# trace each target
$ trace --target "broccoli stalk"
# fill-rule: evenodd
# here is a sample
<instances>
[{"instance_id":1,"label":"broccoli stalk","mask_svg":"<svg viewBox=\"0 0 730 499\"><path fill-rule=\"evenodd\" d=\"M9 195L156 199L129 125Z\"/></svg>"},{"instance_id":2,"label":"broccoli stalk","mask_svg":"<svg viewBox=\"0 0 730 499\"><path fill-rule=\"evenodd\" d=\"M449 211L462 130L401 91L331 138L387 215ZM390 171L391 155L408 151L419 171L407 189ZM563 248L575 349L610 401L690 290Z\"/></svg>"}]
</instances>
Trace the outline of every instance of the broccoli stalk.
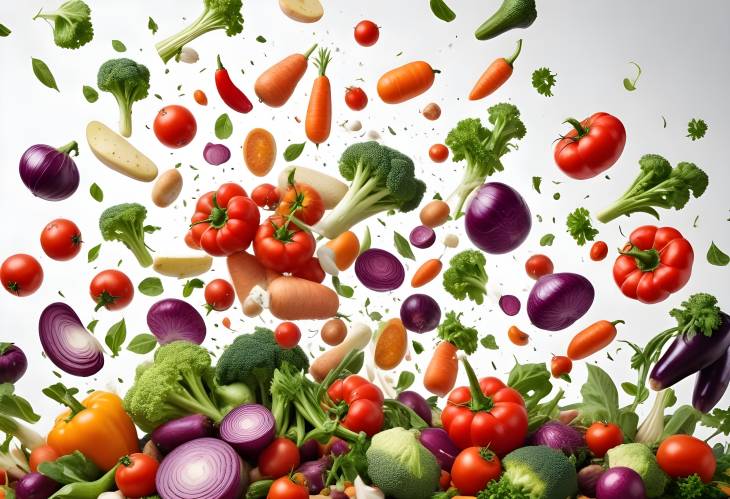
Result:
<instances>
[{"instance_id":1,"label":"broccoli stalk","mask_svg":"<svg viewBox=\"0 0 730 499\"><path fill-rule=\"evenodd\" d=\"M647 213L659 219L659 215L655 208L674 209L678 210L683 208L690 199L690 192L694 198L700 197L705 191L708 185L708 175L693 163L681 162L674 169L665 158L655 154L646 154L639 161L640 173L626 192L608 208L598 214L596 218L604 224L621 216L639 212Z\"/></svg>"},{"instance_id":2,"label":"broccoli stalk","mask_svg":"<svg viewBox=\"0 0 730 499\"><path fill-rule=\"evenodd\" d=\"M147 212L145 207L136 203L124 203L107 208L100 216L99 225L103 239L107 241L121 241L132 252L143 267L149 267L153 262L144 240L144 222Z\"/></svg>"},{"instance_id":3,"label":"broccoli stalk","mask_svg":"<svg viewBox=\"0 0 730 499\"><path fill-rule=\"evenodd\" d=\"M40 18L52 23L55 44L61 48L76 49L84 45L92 40L94 34L90 16L91 11L88 5L84 2L80 0L69 0L60 5L56 11L45 13L41 10L32 18L35 20Z\"/></svg>"},{"instance_id":4,"label":"broccoli stalk","mask_svg":"<svg viewBox=\"0 0 730 499\"><path fill-rule=\"evenodd\" d=\"M349 190L336 206L326 217L313 227L314 231L329 239L333 239L366 218L382 212L391 211L407 212L416 208L420 203L426 188L425 184L414 176L414 165L411 159L402 153L386 146L381 145L374 141L352 144L342 154L339 164L339 170L342 176L351 182Z\"/></svg>"},{"instance_id":5,"label":"broccoli stalk","mask_svg":"<svg viewBox=\"0 0 730 499\"><path fill-rule=\"evenodd\" d=\"M441 340L446 341L452 344L458 349L469 355L475 352L477 348L477 329L467 327L462 324L460 319L463 314L451 311L446 314L446 318L438 327L438 335Z\"/></svg>"},{"instance_id":6,"label":"broccoli stalk","mask_svg":"<svg viewBox=\"0 0 730 499\"><path fill-rule=\"evenodd\" d=\"M482 304L486 293L486 286L488 279L485 269L486 261L484 254L477 250L465 250L450 259L450 266L443 275L443 288L458 300L463 300L467 297L477 304Z\"/></svg>"},{"instance_id":7,"label":"broccoli stalk","mask_svg":"<svg viewBox=\"0 0 730 499\"><path fill-rule=\"evenodd\" d=\"M131 136L132 130L132 107L134 103L147 97L150 84L150 74L147 67L127 58L110 59L102 64L97 75L97 84L100 90L111 93L116 98L119 109L119 133L125 137Z\"/></svg>"},{"instance_id":8,"label":"broccoli stalk","mask_svg":"<svg viewBox=\"0 0 730 499\"><path fill-rule=\"evenodd\" d=\"M241 13L242 5L242 0L204 0L204 11L193 23L178 33L156 44L156 48L160 56L165 63L179 54L183 47L205 33L221 29L225 30L228 36L233 36L242 32L243 28L243 18Z\"/></svg>"},{"instance_id":9,"label":"broccoli stalk","mask_svg":"<svg viewBox=\"0 0 730 499\"><path fill-rule=\"evenodd\" d=\"M466 159L466 168L461 182L448 198L455 218L463 216L463 207L470 194L485 181L486 177L504 169L500 158L512 149L517 148L513 139L522 139L526 133L526 129L520 118L520 113L516 106L505 103L501 103L489 108L489 122L494 126L491 131L482 125L481 119L475 118L470 118L460 121L448 134L445 142L452 152L452 158L455 163Z\"/></svg>"}]
</instances>

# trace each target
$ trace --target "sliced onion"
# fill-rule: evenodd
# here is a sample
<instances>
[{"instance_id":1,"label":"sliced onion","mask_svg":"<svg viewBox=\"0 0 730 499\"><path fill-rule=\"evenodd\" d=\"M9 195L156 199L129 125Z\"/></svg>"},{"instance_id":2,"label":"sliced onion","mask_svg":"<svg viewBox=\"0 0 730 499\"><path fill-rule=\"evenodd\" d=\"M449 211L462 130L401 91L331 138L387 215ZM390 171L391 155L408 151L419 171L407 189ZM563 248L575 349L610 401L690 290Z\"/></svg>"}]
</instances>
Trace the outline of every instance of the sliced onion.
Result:
<instances>
[{"instance_id":1,"label":"sliced onion","mask_svg":"<svg viewBox=\"0 0 730 499\"><path fill-rule=\"evenodd\" d=\"M192 305L182 300L170 298L161 300L154 304L149 310L147 316L147 325L160 344L164 344L179 340L185 340L201 345L206 335L206 327L204 319Z\"/></svg>"},{"instance_id":2,"label":"sliced onion","mask_svg":"<svg viewBox=\"0 0 730 499\"><path fill-rule=\"evenodd\" d=\"M355 271L356 275L362 284L370 290L382 292L395 290L401 286L405 278L405 270L401 262L391 253L383 249L371 248L361 253L357 258L355 265Z\"/></svg>"},{"instance_id":3,"label":"sliced onion","mask_svg":"<svg viewBox=\"0 0 730 499\"><path fill-rule=\"evenodd\" d=\"M203 153L204 158L209 164L217 166L227 162L231 156L231 152L228 147L223 144L215 144L208 142L205 147Z\"/></svg>"},{"instance_id":4,"label":"sliced onion","mask_svg":"<svg viewBox=\"0 0 730 499\"><path fill-rule=\"evenodd\" d=\"M86 330L78 316L71 307L64 303L56 302L46 307L39 318L39 334L42 347L47 357L60 369L69 374L86 377L94 375L101 370L104 364L103 350L101 345L95 337Z\"/></svg>"},{"instance_id":5,"label":"sliced onion","mask_svg":"<svg viewBox=\"0 0 730 499\"><path fill-rule=\"evenodd\" d=\"M521 308L521 304L520 299L513 295L502 295L499 300L499 305L501 309L506 315L510 316L514 316L518 314Z\"/></svg>"},{"instance_id":6,"label":"sliced onion","mask_svg":"<svg viewBox=\"0 0 730 499\"><path fill-rule=\"evenodd\" d=\"M424 225L421 225L414 228L410 233L409 240L412 245L418 248L423 249L431 247L434 243L436 239L436 235L433 229Z\"/></svg>"},{"instance_id":7,"label":"sliced onion","mask_svg":"<svg viewBox=\"0 0 730 499\"><path fill-rule=\"evenodd\" d=\"M246 485L244 474L245 469L241 459L232 447L223 441L212 438L200 438L186 443L176 448L161 461L155 480L158 494L164 499L240 499Z\"/></svg>"},{"instance_id":8,"label":"sliced onion","mask_svg":"<svg viewBox=\"0 0 730 499\"><path fill-rule=\"evenodd\" d=\"M229 412L220 423L219 432L221 438L232 446L243 456L250 459L255 457L273 440L275 432L275 420L269 409L259 404L246 404L238 407Z\"/></svg>"}]
</instances>

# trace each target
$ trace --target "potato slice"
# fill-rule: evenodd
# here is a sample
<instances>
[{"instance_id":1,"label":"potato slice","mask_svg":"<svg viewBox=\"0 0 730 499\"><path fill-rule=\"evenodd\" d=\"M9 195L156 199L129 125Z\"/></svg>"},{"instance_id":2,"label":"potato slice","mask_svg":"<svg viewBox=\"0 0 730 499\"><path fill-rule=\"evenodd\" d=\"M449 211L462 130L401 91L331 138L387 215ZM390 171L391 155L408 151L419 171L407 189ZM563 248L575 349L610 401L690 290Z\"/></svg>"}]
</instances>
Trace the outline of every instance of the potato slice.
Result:
<instances>
[{"instance_id":1,"label":"potato slice","mask_svg":"<svg viewBox=\"0 0 730 499\"><path fill-rule=\"evenodd\" d=\"M103 164L116 171L133 179L145 182L151 182L157 177L158 169L155 164L120 135L105 125L97 121L93 121L88 124L86 129L87 141L93 153Z\"/></svg>"},{"instance_id":2,"label":"potato slice","mask_svg":"<svg viewBox=\"0 0 730 499\"><path fill-rule=\"evenodd\" d=\"M319 0L279 0L279 5L284 14L293 20L304 23L313 23L319 20L323 16L324 12L322 5Z\"/></svg>"},{"instance_id":3,"label":"potato slice","mask_svg":"<svg viewBox=\"0 0 730 499\"><path fill-rule=\"evenodd\" d=\"M210 270L214 259L208 255L197 255L195 256L155 256L153 264L153 269L158 273L167 276L181 278L188 278L198 276Z\"/></svg>"}]
</instances>

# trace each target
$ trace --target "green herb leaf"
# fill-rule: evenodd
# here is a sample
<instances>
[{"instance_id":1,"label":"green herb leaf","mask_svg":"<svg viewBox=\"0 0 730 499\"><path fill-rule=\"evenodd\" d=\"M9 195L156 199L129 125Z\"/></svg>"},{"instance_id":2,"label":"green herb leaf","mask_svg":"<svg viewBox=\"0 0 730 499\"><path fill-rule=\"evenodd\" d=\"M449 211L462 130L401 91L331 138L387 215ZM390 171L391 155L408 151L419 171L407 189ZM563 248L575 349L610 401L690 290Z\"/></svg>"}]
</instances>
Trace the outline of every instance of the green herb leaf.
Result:
<instances>
[{"instance_id":1,"label":"green herb leaf","mask_svg":"<svg viewBox=\"0 0 730 499\"><path fill-rule=\"evenodd\" d=\"M84 85L82 89L83 94L88 103L95 103L98 99L99 95L97 91L92 87L85 85Z\"/></svg>"},{"instance_id":2,"label":"green herb leaf","mask_svg":"<svg viewBox=\"0 0 730 499\"><path fill-rule=\"evenodd\" d=\"M715 435L723 434L724 436L730 435L730 409L715 408L711 413L703 415L701 420L701 424L706 427L716 429Z\"/></svg>"},{"instance_id":3,"label":"green herb leaf","mask_svg":"<svg viewBox=\"0 0 730 499\"><path fill-rule=\"evenodd\" d=\"M365 232L361 241L360 244L359 254L360 254L369 249L370 249L371 245L371 233L369 227L370 226L366 226Z\"/></svg>"},{"instance_id":4,"label":"green herb leaf","mask_svg":"<svg viewBox=\"0 0 730 499\"><path fill-rule=\"evenodd\" d=\"M539 242L540 246L552 246L555 236L552 234L546 234L541 238Z\"/></svg>"},{"instance_id":5,"label":"green herb leaf","mask_svg":"<svg viewBox=\"0 0 730 499\"><path fill-rule=\"evenodd\" d=\"M580 417L582 422L589 424L596 421L619 422L619 405L618 392L614 383L610 376L601 368L591 364L587 364L588 378L585 384L581 388L582 401L579 405Z\"/></svg>"},{"instance_id":6,"label":"green herb leaf","mask_svg":"<svg viewBox=\"0 0 730 499\"><path fill-rule=\"evenodd\" d=\"M143 232L149 234L153 233L162 229L160 228L162 227L150 225L145 225L143 228Z\"/></svg>"},{"instance_id":7,"label":"green herb leaf","mask_svg":"<svg viewBox=\"0 0 730 499\"><path fill-rule=\"evenodd\" d=\"M194 278L189 280L184 284L182 293L183 297L189 297L195 289L202 289L204 286L204 282L198 278Z\"/></svg>"},{"instance_id":8,"label":"green herb leaf","mask_svg":"<svg viewBox=\"0 0 730 499\"><path fill-rule=\"evenodd\" d=\"M684 434L691 435L693 434L697 424L702 418L703 414L698 411L691 406L687 405L680 405L665 424L660 440L663 440L672 435L679 434Z\"/></svg>"},{"instance_id":9,"label":"green herb leaf","mask_svg":"<svg viewBox=\"0 0 730 499\"><path fill-rule=\"evenodd\" d=\"M443 0L430 0L430 6L431 10L436 17L441 20L447 22L453 21L456 17L455 13L449 7Z\"/></svg>"},{"instance_id":10,"label":"green herb leaf","mask_svg":"<svg viewBox=\"0 0 730 499\"><path fill-rule=\"evenodd\" d=\"M261 35L259 35L256 37L256 41L260 43L266 43L266 38Z\"/></svg>"},{"instance_id":11,"label":"green herb leaf","mask_svg":"<svg viewBox=\"0 0 730 499\"><path fill-rule=\"evenodd\" d=\"M29 423L35 423L40 420L40 416L36 414L28 401L19 395L14 394L14 388L12 384L8 383L0 384L0 414L20 419Z\"/></svg>"},{"instance_id":12,"label":"green herb leaf","mask_svg":"<svg viewBox=\"0 0 730 499\"><path fill-rule=\"evenodd\" d=\"M707 253L707 261L711 264L717 266L727 266L730 261L730 257L717 247L713 241L710 246Z\"/></svg>"},{"instance_id":13,"label":"green herb leaf","mask_svg":"<svg viewBox=\"0 0 730 499\"><path fill-rule=\"evenodd\" d=\"M543 67L536 70L532 73L532 84L539 94L549 97L553 96L552 89L556 82L556 78L557 74L552 73L549 68Z\"/></svg>"},{"instance_id":14,"label":"green herb leaf","mask_svg":"<svg viewBox=\"0 0 730 499\"><path fill-rule=\"evenodd\" d=\"M87 324L86 329L93 334L97 325L99 321L96 319L94 319Z\"/></svg>"},{"instance_id":15,"label":"green herb leaf","mask_svg":"<svg viewBox=\"0 0 730 499\"><path fill-rule=\"evenodd\" d=\"M299 157L302 153L306 145L306 141L302 143L294 144L290 144L285 150L283 156L285 161L289 162L293 161Z\"/></svg>"},{"instance_id":16,"label":"green herb leaf","mask_svg":"<svg viewBox=\"0 0 730 499\"><path fill-rule=\"evenodd\" d=\"M533 176L532 179L532 184L533 188L536 192L540 194L541 193L540 188L541 186L542 178L538 176Z\"/></svg>"},{"instance_id":17,"label":"green herb leaf","mask_svg":"<svg viewBox=\"0 0 730 499\"><path fill-rule=\"evenodd\" d=\"M157 277L149 277L141 281L138 286L138 290L143 294L147 296L157 296L161 295L164 291L164 289L160 279Z\"/></svg>"},{"instance_id":18,"label":"green herb leaf","mask_svg":"<svg viewBox=\"0 0 730 499\"><path fill-rule=\"evenodd\" d=\"M157 344L157 340L155 336L151 334L146 333L142 333L134 337L127 346L127 350L137 354L146 354L150 352L155 348Z\"/></svg>"},{"instance_id":19,"label":"green herb leaf","mask_svg":"<svg viewBox=\"0 0 730 499\"><path fill-rule=\"evenodd\" d=\"M354 290L352 287L342 284L337 276L332 276L332 283L334 288L339 295L348 298L352 298L354 294Z\"/></svg>"},{"instance_id":20,"label":"green herb leaf","mask_svg":"<svg viewBox=\"0 0 730 499\"><path fill-rule=\"evenodd\" d=\"M687 137L691 138L692 141L698 140L704 137L708 129L708 126L704 120L700 119L692 119L688 124L688 132Z\"/></svg>"},{"instance_id":21,"label":"green herb leaf","mask_svg":"<svg viewBox=\"0 0 730 499\"><path fill-rule=\"evenodd\" d=\"M395 136L396 134L396 133L392 127L390 126L387 127L390 133Z\"/></svg>"},{"instance_id":22,"label":"green herb leaf","mask_svg":"<svg viewBox=\"0 0 730 499\"><path fill-rule=\"evenodd\" d=\"M408 371L402 371L399 376L397 383L395 387L395 390L398 394L406 390L411 386L412 386L415 381L415 376L412 372Z\"/></svg>"},{"instance_id":23,"label":"green herb leaf","mask_svg":"<svg viewBox=\"0 0 730 499\"><path fill-rule=\"evenodd\" d=\"M394 243L397 250L400 255L404 257L415 261L415 257L412 251L410 244L407 239L406 239L396 231L394 231Z\"/></svg>"},{"instance_id":24,"label":"green herb leaf","mask_svg":"<svg viewBox=\"0 0 730 499\"><path fill-rule=\"evenodd\" d=\"M222 140L227 139L232 135L233 131L233 126L231 121L227 113L223 113L223 114L219 116L215 123L215 134L218 139Z\"/></svg>"},{"instance_id":25,"label":"green herb leaf","mask_svg":"<svg viewBox=\"0 0 730 499\"><path fill-rule=\"evenodd\" d=\"M2 24L0 24L0 37L6 37L10 35L11 34L11 30Z\"/></svg>"},{"instance_id":26,"label":"green herb leaf","mask_svg":"<svg viewBox=\"0 0 730 499\"><path fill-rule=\"evenodd\" d=\"M91 197L98 202L102 202L104 198L104 194L102 189L95 183L92 183L89 190Z\"/></svg>"},{"instance_id":27,"label":"green herb leaf","mask_svg":"<svg viewBox=\"0 0 730 499\"><path fill-rule=\"evenodd\" d=\"M98 244L90 249L87 254L87 262L90 263L94 261L98 258L101 246L101 244Z\"/></svg>"},{"instance_id":28,"label":"green herb leaf","mask_svg":"<svg viewBox=\"0 0 730 499\"><path fill-rule=\"evenodd\" d=\"M152 17L148 17L148 29L152 32L153 36L158 30L158 26L157 24Z\"/></svg>"},{"instance_id":29,"label":"green herb leaf","mask_svg":"<svg viewBox=\"0 0 730 499\"><path fill-rule=\"evenodd\" d=\"M487 335L480 340L480 344L485 348L491 350L498 350L499 348L496 342L496 339L494 335L490 334Z\"/></svg>"},{"instance_id":30,"label":"green herb leaf","mask_svg":"<svg viewBox=\"0 0 730 499\"><path fill-rule=\"evenodd\" d=\"M32 58L32 69L37 79L44 85L49 88L54 89L60 92L54 77L52 73L46 64L46 63L39 59Z\"/></svg>"},{"instance_id":31,"label":"green herb leaf","mask_svg":"<svg viewBox=\"0 0 730 499\"><path fill-rule=\"evenodd\" d=\"M110 327L106 335L105 340L106 345L109 347L112 353L112 357L117 357L126 338L126 324L124 319L122 319Z\"/></svg>"},{"instance_id":32,"label":"green herb leaf","mask_svg":"<svg viewBox=\"0 0 730 499\"><path fill-rule=\"evenodd\" d=\"M424 348L420 342L413 340L412 341L412 346L415 353L416 355L421 354L424 350Z\"/></svg>"},{"instance_id":33,"label":"green herb leaf","mask_svg":"<svg viewBox=\"0 0 730 499\"><path fill-rule=\"evenodd\" d=\"M662 115L663 124L663 128L665 128L666 130L667 125L667 121L665 117L663 116Z\"/></svg>"},{"instance_id":34,"label":"green herb leaf","mask_svg":"<svg viewBox=\"0 0 730 499\"><path fill-rule=\"evenodd\" d=\"M579 246L585 245L587 241L593 241L599 232L599 231L592 227L589 210L579 206L573 213L569 214L566 221L567 231L573 238Z\"/></svg>"},{"instance_id":35,"label":"green herb leaf","mask_svg":"<svg viewBox=\"0 0 730 499\"><path fill-rule=\"evenodd\" d=\"M80 451L74 451L73 453L59 457L54 461L43 462L38 465L38 471L42 474L63 485L80 482L90 482L94 481L102 475L101 470Z\"/></svg>"},{"instance_id":36,"label":"green herb leaf","mask_svg":"<svg viewBox=\"0 0 730 499\"><path fill-rule=\"evenodd\" d=\"M127 49L125 45L121 41L117 40L112 40L112 48L117 52L126 52Z\"/></svg>"},{"instance_id":37,"label":"green herb leaf","mask_svg":"<svg viewBox=\"0 0 730 499\"><path fill-rule=\"evenodd\" d=\"M629 62L637 68L637 73L636 77L632 80L626 77L623 81L624 88L628 91L632 91L636 90L636 84L642 72L641 68L638 64L634 62Z\"/></svg>"}]
</instances>

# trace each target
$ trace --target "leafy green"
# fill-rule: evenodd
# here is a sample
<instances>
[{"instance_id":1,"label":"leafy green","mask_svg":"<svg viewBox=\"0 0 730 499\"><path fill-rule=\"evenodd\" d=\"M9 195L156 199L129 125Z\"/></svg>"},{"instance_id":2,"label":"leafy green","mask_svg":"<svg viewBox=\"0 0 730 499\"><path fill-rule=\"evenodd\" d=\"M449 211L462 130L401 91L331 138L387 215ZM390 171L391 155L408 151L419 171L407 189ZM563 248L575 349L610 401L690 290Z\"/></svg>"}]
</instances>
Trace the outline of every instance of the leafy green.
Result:
<instances>
[{"instance_id":1,"label":"leafy green","mask_svg":"<svg viewBox=\"0 0 730 499\"><path fill-rule=\"evenodd\" d=\"M637 73L636 77L632 80L628 78L623 79L623 84L624 88L628 91L632 91L636 90L636 84L642 72L641 67L637 63L633 62L628 62L633 65L637 68Z\"/></svg>"},{"instance_id":2,"label":"leafy green","mask_svg":"<svg viewBox=\"0 0 730 499\"><path fill-rule=\"evenodd\" d=\"M680 405L665 423L665 427L659 440L663 440L671 435L682 434L692 435L698 422L699 422L702 417L702 413L701 413L689 405Z\"/></svg>"},{"instance_id":3,"label":"leafy green","mask_svg":"<svg viewBox=\"0 0 730 499\"><path fill-rule=\"evenodd\" d=\"M260 43L266 43L266 38L261 35L259 35L256 37L256 41Z\"/></svg>"},{"instance_id":4,"label":"leafy green","mask_svg":"<svg viewBox=\"0 0 730 499\"><path fill-rule=\"evenodd\" d=\"M554 242L555 236L554 234L545 234L540 240L539 242L540 246L552 246L553 242Z\"/></svg>"},{"instance_id":5,"label":"leafy green","mask_svg":"<svg viewBox=\"0 0 730 499\"><path fill-rule=\"evenodd\" d=\"M124 319L122 319L110 327L105 337L105 342L112 352L112 357L117 357L126 338L126 324Z\"/></svg>"},{"instance_id":6,"label":"leafy green","mask_svg":"<svg viewBox=\"0 0 730 499\"><path fill-rule=\"evenodd\" d=\"M54 89L60 92L57 85L56 81L51 71L46 64L46 63L39 59L32 58L32 68L33 72L38 80L44 85L49 88Z\"/></svg>"},{"instance_id":7,"label":"leafy green","mask_svg":"<svg viewBox=\"0 0 730 499\"><path fill-rule=\"evenodd\" d=\"M489 334L485 336L480 340L480 344L486 349L493 350L498 350L500 346L498 346L494 335L490 334Z\"/></svg>"},{"instance_id":8,"label":"leafy green","mask_svg":"<svg viewBox=\"0 0 730 499\"><path fill-rule=\"evenodd\" d=\"M711 413L702 415L701 420L702 426L715 429L715 432L706 440L709 440L714 437L721 434L726 436L730 435L730 408L728 409L715 408Z\"/></svg>"},{"instance_id":9,"label":"leafy green","mask_svg":"<svg viewBox=\"0 0 730 499\"><path fill-rule=\"evenodd\" d=\"M424 348L421 343L418 342L414 340L412 340L412 346L415 353L417 355L421 354L424 350Z\"/></svg>"},{"instance_id":10,"label":"leafy green","mask_svg":"<svg viewBox=\"0 0 730 499\"><path fill-rule=\"evenodd\" d=\"M609 374L599 367L591 364L586 365L588 372L588 378L585 384L581 388L582 402L575 407L580 413L579 420L587 426L596 421L619 422L619 401L617 389Z\"/></svg>"},{"instance_id":11,"label":"leafy green","mask_svg":"<svg viewBox=\"0 0 730 499\"><path fill-rule=\"evenodd\" d=\"M475 352L477 348L477 338L478 334L476 329L464 326L461 322L462 313L458 313L448 311L444 320L438 327L438 336L442 341L446 341L452 344L458 349L469 355Z\"/></svg>"},{"instance_id":12,"label":"leafy green","mask_svg":"<svg viewBox=\"0 0 730 499\"><path fill-rule=\"evenodd\" d=\"M593 241L598 233L599 231L592 227L589 211L583 207L579 207L573 212L569 214L566 221L567 231L573 238L579 246L585 245L587 241Z\"/></svg>"},{"instance_id":13,"label":"leafy green","mask_svg":"<svg viewBox=\"0 0 730 499\"><path fill-rule=\"evenodd\" d=\"M132 110L135 103L148 97L148 93L150 86L150 74L147 67L128 58L109 59L101 65L97 74L97 86L101 91L110 93L115 99L118 105L119 123L118 127L119 133L125 137L130 137L132 133Z\"/></svg>"},{"instance_id":14,"label":"leafy green","mask_svg":"<svg viewBox=\"0 0 730 499\"><path fill-rule=\"evenodd\" d=\"M127 49L124 43L119 40L114 39L116 40L112 40L112 48L117 52L126 52Z\"/></svg>"},{"instance_id":15,"label":"leafy green","mask_svg":"<svg viewBox=\"0 0 730 499\"><path fill-rule=\"evenodd\" d=\"M101 244L99 244L95 246L91 248L90 248L87 254L87 262L90 263L94 261L98 258L99 252L100 252Z\"/></svg>"},{"instance_id":16,"label":"leafy green","mask_svg":"<svg viewBox=\"0 0 730 499\"><path fill-rule=\"evenodd\" d=\"M283 154L285 161L289 162L293 161L299 157L302 153L306 145L306 142L290 144L285 150Z\"/></svg>"},{"instance_id":17,"label":"leafy green","mask_svg":"<svg viewBox=\"0 0 730 499\"><path fill-rule=\"evenodd\" d=\"M149 277L141 281L138 286L138 290L143 294L147 296L157 296L161 295L164 291L161 281L158 277Z\"/></svg>"},{"instance_id":18,"label":"leafy green","mask_svg":"<svg viewBox=\"0 0 730 499\"><path fill-rule=\"evenodd\" d=\"M541 193L540 188L541 186L542 178L538 176L533 176L532 179L532 185L534 190L539 194Z\"/></svg>"},{"instance_id":19,"label":"leafy green","mask_svg":"<svg viewBox=\"0 0 730 499\"><path fill-rule=\"evenodd\" d=\"M35 412L29 402L24 398L14 393L14 386L9 383L2 383L0 386L0 414L8 417L20 419L29 423L36 423L40 420L40 416Z\"/></svg>"},{"instance_id":20,"label":"leafy green","mask_svg":"<svg viewBox=\"0 0 730 499\"><path fill-rule=\"evenodd\" d=\"M41 10L36 15L33 20L40 18L45 20L51 23L54 35L54 43L61 48L76 49L88 43L92 40L94 35L93 26L91 20L91 11L88 5L84 2L80 0L69 0L60 5L56 11L45 13Z\"/></svg>"},{"instance_id":21,"label":"leafy green","mask_svg":"<svg viewBox=\"0 0 730 499\"><path fill-rule=\"evenodd\" d=\"M396 231L394 231L394 244L399 254L405 258L415 260L415 257L412 251L409 241L404 237Z\"/></svg>"},{"instance_id":22,"label":"leafy green","mask_svg":"<svg viewBox=\"0 0 730 499\"><path fill-rule=\"evenodd\" d=\"M185 282L183 286L183 291L182 293L183 297L189 297L195 289L202 289L204 286L204 282L196 277Z\"/></svg>"},{"instance_id":23,"label":"leafy green","mask_svg":"<svg viewBox=\"0 0 730 499\"><path fill-rule=\"evenodd\" d=\"M89 103L93 103L97 101L99 96L98 92L92 87L85 85L84 85L82 89L82 94L83 92L84 97Z\"/></svg>"},{"instance_id":24,"label":"leafy green","mask_svg":"<svg viewBox=\"0 0 730 499\"><path fill-rule=\"evenodd\" d=\"M539 94L549 97L553 96L552 89L556 82L556 78L557 74L552 73L549 68L543 67L536 70L532 73L532 84Z\"/></svg>"},{"instance_id":25,"label":"leafy green","mask_svg":"<svg viewBox=\"0 0 730 499\"><path fill-rule=\"evenodd\" d=\"M515 360L515 365L510 372L507 385L519 392L523 397L528 414L528 425L531 432L549 420L557 418L559 411L558 405L564 394L563 390L558 390L552 398L542 402L552 391L551 375L544 363L520 364Z\"/></svg>"},{"instance_id":26,"label":"leafy green","mask_svg":"<svg viewBox=\"0 0 730 499\"><path fill-rule=\"evenodd\" d=\"M222 140L227 139L232 135L233 131L233 126L230 118L227 113L222 113L217 119L215 123L215 134L218 139Z\"/></svg>"},{"instance_id":27,"label":"leafy green","mask_svg":"<svg viewBox=\"0 0 730 499\"><path fill-rule=\"evenodd\" d=\"M152 32L153 36L158 30L158 26L157 24L152 17L148 17L148 29Z\"/></svg>"},{"instance_id":28,"label":"leafy green","mask_svg":"<svg viewBox=\"0 0 730 499\"><path fill-rule=\"evenodd\" d=\"M713 241L710 246L707 253L707 260L710 264L718 266L727 266L730 261L730 257L717 247Z\"/></svg>"},{"instance_id":29,"label":"leafy green","mask_svg":"<svg viewBox=\"0 0 730 499\"><path fill-rule=\"evenodd\" d=\"M486 292L486 286L488 279L485 268L486 262L486 258L483 253L477 250L465 250L455 255L449 262L449 268L443 273L443 288L459 301L463 300L467 297L479 305L483 303Z\"/></svg>"},{"instance_id":30,"label":"leafy green","mask_svg":"<svg viewBox=\"0 0 730 499\"><path fill-rule=\"evenodd\" d=\"M99 217L99 228L104 240L122 242L134 255L141 267L148 267L153 263L148 247L145 242L144 222L147 215L147 208L137 203L124 203L107 208Z\"/></svg>"},{"instance_id":31,"label":"leafy green","mask_svg":"<svg viewBox=\"0 0 730 499\"><path fill-rule=\"evenodd\" d=\"M146 333L142 333L134 337L127 346L127 350L139 354L145 354L151 352L157 345L157 340L155 336L151 334Z\"/></svg>"},{"instance_id":32,"label":"leafy green","mask_svg":"<svg viewBox=\"0 0 730 499\"><path fill-rule=\"evenodd\" d=\"M340 280L337 276L332 276L332 283L333 287L338 294L346 298L352 298L354 295L354 290L352 287L342 284Z\"/></svg>"},{"instance_id":33,"label":"leafy green","mask_svg":"<svg viewBox=\"0 0 730 499\"><path fill-rule=\"evenodd\" d=\"M88 482L96 480L101 474L101 470L81 452L77 450L72 453L60 457L53 461L48 461L39 464L38 471L42 474L61 484L68 484L78 482Z\"/></svg>"},{"instance_id":34,"label":"leafy green","mask_svg":"<svg viewBox=\"0 0 730 499\"><path fill-rule=\"evenodd\" d=\"M96 183L92 183L89 190L91 196L95 201L99 202L103 202L104 196L103 190Z\"/></svg>"},{"instance_id":35,"label":"leafy green","mask_svg":"<svg viewBox=\"0 0 730 499\"><path fill-rule=\"evenodd\" d=\"M399 376L397 383L395 387L395 392L400 393L408 389L415 381L415 376L412 372L408 371L402 371Z\"/></svg>"},{"instance_id":36,"label":"leafy green","mask_svg":"<svg viewBox=\"0 0 730 499\"><path fill-rule=\"evenodd\" d=\"M11 30L4 25L2 24L0 24L0 37L6 37L10 35L11 34Z\"/></svg>"},{"instance_id":37,"label":"leafy green","mask_svg":"<svg viewBox=\"0 0 730 499\"><path fill-rule=\"evenodd\" d=\"M693 119L688 123L687 130L688 132L687 137L691 138L692 141L698 140L704 137L708 129L708 126L704 120L700 119Z\"/></svg>"}]
</instances>

